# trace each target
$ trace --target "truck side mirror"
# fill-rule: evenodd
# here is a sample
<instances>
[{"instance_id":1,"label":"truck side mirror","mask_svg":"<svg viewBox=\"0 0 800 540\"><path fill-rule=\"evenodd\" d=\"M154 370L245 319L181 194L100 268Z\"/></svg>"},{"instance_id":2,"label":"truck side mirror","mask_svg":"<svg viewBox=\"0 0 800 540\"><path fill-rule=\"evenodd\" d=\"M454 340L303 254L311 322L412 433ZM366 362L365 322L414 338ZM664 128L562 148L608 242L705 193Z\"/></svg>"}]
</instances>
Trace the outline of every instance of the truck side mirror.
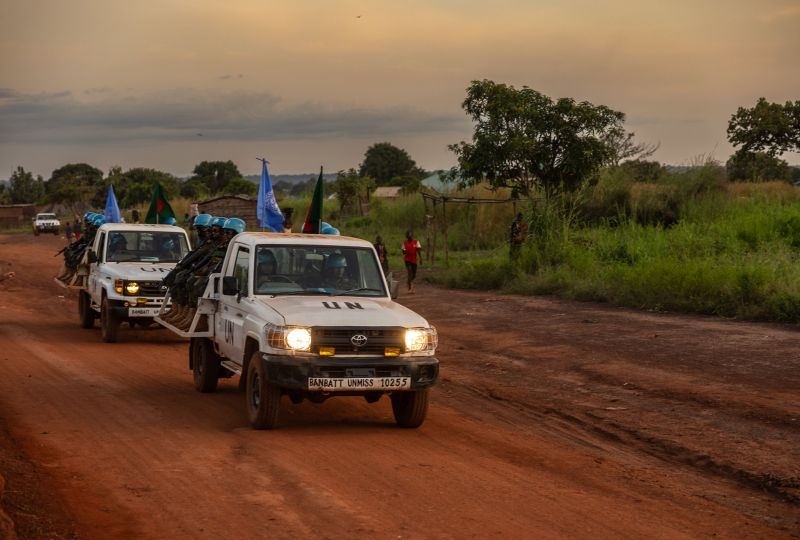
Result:
<instances>
[{"instance_id":1,"label":"truck side mirror","mask_svg":"<svg viewBox=\"0 0 800 540\"><path fill-rule=\"evenodd\" d=\"M233 276L224 276L222 279L222 295L234 295L238 294L238 284L236 278Z\"/></svg>"},{"instance_id":2,"label":"truck side mirror","mask_svg":"<svg viewBox=\"0 0 800 540\"><path fill-rule=\"evenodd\" d=\"M96 253L94 251L90 250L89 250L87 254L87 260L90 264L98 262L98 258Z\"/></svg>"},{"instance_id":3,"label":"truck side mirror","mask_svg":"<svg viewBox=\"0 0 800 540\"><path fill-rule=\"evenodd\" d=\"M400 282L394 279L393 275L390 274L387 281L389 286L390 295L392 299L396 299L398 296Z\"/></svg>"}]
</instances>

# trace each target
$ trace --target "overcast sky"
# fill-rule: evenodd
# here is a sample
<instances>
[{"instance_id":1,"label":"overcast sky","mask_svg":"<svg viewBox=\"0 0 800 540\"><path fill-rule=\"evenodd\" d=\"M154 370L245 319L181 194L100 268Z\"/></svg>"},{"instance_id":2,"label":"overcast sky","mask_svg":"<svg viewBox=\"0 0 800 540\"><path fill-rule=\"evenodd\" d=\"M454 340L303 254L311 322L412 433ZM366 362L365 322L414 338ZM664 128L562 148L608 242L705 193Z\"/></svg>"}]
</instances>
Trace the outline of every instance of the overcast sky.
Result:
<instances>
[{"instance_id":1,"label":"overcast sky","mask_svg":"<svg viewBox=\"0 0 800 540\"><path fill-rule=\"evenodd\" d=\"M733 150L727 142L726 123L739 106L752 107L760 96L777 103L800 100L800 0L491 0L372 0L359 2L336 0L0 0L0 178L8 178L18 165L47 179L53 170L68 163L86 162L106 172L113 166L154 168L185 177L202 160L232 160L244 175L261 172L257 157L267 157L272 174L331 172L359 166L369 145L386 141L406 150L419 166L431 170L456 165L447 145L471 139L472 125L461 107L471 81L483 79L536 90L556 99L564 96L625 112L627 129L635 133L637 141L661 146L652 159L671 164L691 164L710 156L724 163ZM798 154L786 154L783 158L800 165Z\"/></svg>"}]
</instances>

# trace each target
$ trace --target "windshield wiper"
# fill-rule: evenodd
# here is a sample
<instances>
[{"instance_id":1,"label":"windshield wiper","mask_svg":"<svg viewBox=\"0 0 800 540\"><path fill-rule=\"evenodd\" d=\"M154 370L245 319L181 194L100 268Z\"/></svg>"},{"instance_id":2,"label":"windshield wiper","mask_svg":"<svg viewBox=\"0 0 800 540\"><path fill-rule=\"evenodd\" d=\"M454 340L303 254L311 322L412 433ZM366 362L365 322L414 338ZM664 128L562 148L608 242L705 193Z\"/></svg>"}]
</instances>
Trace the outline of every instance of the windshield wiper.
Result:
<instances>
[{"instance_id":1,"label":"windshield wiper","mask_svg":"<svg viewBox=\"0 0 800 540\"><path fill-rule=\"evenodd\" d=\"M365 287L356 288L344 291L338 291L328 295L332 296L344 295L355 292L360 292L365 291L382 293L383 291L381 289Z\"/></svg>"}]
</instances>

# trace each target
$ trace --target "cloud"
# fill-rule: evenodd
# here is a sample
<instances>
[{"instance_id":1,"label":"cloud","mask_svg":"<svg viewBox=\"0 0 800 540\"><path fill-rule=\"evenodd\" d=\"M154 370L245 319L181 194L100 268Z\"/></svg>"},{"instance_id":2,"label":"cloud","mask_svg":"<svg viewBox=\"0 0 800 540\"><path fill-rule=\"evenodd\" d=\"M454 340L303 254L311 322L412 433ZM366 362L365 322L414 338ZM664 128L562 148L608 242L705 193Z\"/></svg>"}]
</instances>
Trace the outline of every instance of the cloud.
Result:
<instances>
[{"instance_id":1,"label":"cloud","mask_svg":"<svg viewBox=\"0 0 800 540\"><path fill-rule=\"evenodd\" d=\"M291 140L336 136L383 138L394 134L433 133L464 127L464 117L430 113L406 107L367 108L338 103L303 102L291 104L268 92L237 91L229 92L176 88L143 94L127 94L99 88L77 94L69 91L46 93L25 93L6 88L0 91L0 143L35 143L64 144L137 141L181 141L200 133L206 138L226 141Z\"/></svg>"}]
</instances>

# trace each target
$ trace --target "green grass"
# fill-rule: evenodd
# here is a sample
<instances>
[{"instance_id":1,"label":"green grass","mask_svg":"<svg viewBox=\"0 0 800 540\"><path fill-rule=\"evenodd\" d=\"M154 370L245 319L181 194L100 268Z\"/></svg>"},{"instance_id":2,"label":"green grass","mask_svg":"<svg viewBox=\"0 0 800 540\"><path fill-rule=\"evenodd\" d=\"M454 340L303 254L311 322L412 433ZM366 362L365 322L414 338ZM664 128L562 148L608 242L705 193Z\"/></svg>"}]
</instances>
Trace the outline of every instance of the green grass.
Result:
<instances>
[{"instance_id":1,"label":"green grass","mask_svg":"<svg viewBox=\"0 0 800 540\"><path fill-rule=\"evenodd\" d=\"M635 186L627 196L613 195L614 200L634 199L646 190L651 202L627 203L605 212L605 217L589 216L580 200L564 201L549 206L539 201L524 209L532 231L518 261L510 262L506 234L514 212L509 205L488 205L482 209L447 207L448 253L445 261L440 220L438 232L438 246L433 267L426 266L425 279L448 287L472 289L495 289L523 295L549 295L584 301L597 301L640 309L698 313L730 318L798 324L800 315L800 189L777 183L755 185L721 184L713 172L702 171L694 178L666 177L669 188ZM405 227L423 222L426 211L419 196L392 203L383 202L369 217L349 219L339 227L346 234L370 238L380 232L393 252L392 268L403 268L398 251ZM670 226L641 216L663 216L663 208L670 208L676 219ZM650 196L657 192L670 193L674 199L664 206L664 199ZM418 236L430 250L430 234L430 230ZM656 204L656 212L643 211L642 204Z\"/></svg>"}]
</instances>

